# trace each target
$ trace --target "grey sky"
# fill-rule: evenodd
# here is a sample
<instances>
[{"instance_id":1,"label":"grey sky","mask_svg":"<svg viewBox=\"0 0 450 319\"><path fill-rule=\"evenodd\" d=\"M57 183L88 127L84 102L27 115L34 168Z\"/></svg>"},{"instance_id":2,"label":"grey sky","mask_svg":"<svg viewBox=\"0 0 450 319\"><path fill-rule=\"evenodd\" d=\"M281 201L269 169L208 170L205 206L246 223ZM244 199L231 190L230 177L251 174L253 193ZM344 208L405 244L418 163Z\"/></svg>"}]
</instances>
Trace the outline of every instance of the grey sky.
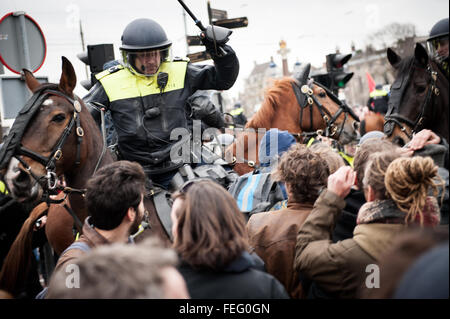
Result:
<instances>
[{"instance_id":1,"label":"grey sky","mask_svg":"<svg viewBox=\"0 0 450 319\"><path fill-rule=\"evenodd\" d=\"M349 52L352 40L358 48L363 48L368 42L367 36L391 22L415 24L418 35L426 35L434 23L440 19L448 16L449 0L384 0L370 1L342 0L338 1L324 0L307 1L299 0L211 0L211 7L228 11L229 18L247 16L249 21L248 28L234 29L230 42L239 57L241 68L237 84L229 91L234 97L243 87L243 80L250 74L255 61L259 63L266 62L273 56L276 63L281 64L280 57L277 53L279 40L284 39L291 50L289 57L290 68L297 60L319 66L325 61L325 55L334 51L337 45L343 53ZM44 65L36 75L48 75L52 83L59 79L62 54L68 58L74 66L79 80L85 79L84 65L76 58L76 54L82 51L78 25L78 18L82 21L86 44L114 43L117 59L119 55L120 37L125 26L134 19L144 17L151 18L159 22L173 42L173 55L186 55L186 47L184 37L185 31L181 7L176 0L152 1L131 0L127 1L85 0L62 1L58 0L0 0L0 16L12 11L24 11L37 21L44 33L47 41L48 51ZM206 0L184 0L203 23L207 25ZM188 15L186 19L189 34L197 34L198 30ZM86 92L79 84L76 90L77 95L84 96Z\"/></svg>"}]
</instances>

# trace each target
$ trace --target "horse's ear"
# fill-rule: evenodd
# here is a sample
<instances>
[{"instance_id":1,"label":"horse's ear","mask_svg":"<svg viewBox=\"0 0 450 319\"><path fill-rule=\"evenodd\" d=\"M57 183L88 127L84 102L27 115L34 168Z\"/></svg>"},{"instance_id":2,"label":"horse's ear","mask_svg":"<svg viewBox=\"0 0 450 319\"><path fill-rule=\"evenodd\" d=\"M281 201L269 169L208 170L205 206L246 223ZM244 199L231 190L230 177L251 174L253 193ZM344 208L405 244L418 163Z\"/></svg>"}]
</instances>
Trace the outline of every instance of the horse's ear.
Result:
<instances>
[{"instance_id":1,"label":"horse's ear","mask_svg":"<svg viewBox=\"0 0 450 319\"><path fill-rule=\"evenodd\" d=\"M294 75L295 79L296 79L299 81L300 85L302 85L306 84L307 80L308 79L311 67L311 65L312 64L308 63L304 65L303 65L298 72Z\"/></svg>"},{"instance_id":2,"label":"horse's ear","mask_svg":"<svg viewBox=\"0 0 450 319\"><path fill-rule=\"evenodd\" d=\"M422 66L426 67L428 64L428 54L426 50L420 43L416 43L415 49L415 53L414 53L416 61L418 61Z\"/></svg>"},{"instance_id":3,"label":"horse's ear","mask_svg":"<svg viewBox=\"0 0 450 319\"><path fill-rule=\"evenodd\" d=\"M35 91L41 84L34 76L32 72L26 69L23 69L24 79L25 77L25 82L29 90L34 93Z\"/></svg>"},{"instance_id":4,"label":"horse's ear","mask_svg":"<svg viewBox=\"0 0 450 319\"><path fill-rule=\"evenodd\" d=\"M397 55L395 51L393 49L389 48L387 50L387 57L390 64L395 68L401 60L401 57Z\"/></svg>"},{"instance_id":5,"label":"horse's ear","mask_svg":"<svg viewBox=\"0 0 450 319\"><path fill-rule=\"evenodd\" d=\"M71 63L67 58L63 56L62 59L62 72L59 84L59 89L63 92L70 96L74 95L73 94L73 91L76 85L76 77L74 69Z\"/></svg>"}]
</instances>

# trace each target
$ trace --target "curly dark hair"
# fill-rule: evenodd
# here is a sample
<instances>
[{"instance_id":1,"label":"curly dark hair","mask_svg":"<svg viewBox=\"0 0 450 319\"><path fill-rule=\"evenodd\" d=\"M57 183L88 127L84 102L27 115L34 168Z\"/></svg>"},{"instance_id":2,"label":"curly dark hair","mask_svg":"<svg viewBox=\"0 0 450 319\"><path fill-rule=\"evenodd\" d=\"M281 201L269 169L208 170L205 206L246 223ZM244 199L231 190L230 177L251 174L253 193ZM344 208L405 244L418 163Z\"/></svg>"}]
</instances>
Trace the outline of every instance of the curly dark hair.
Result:
<instances>
[{"instance_id":1,"label":"curly dark hair","mask_svg":"<svg viewBox=\"0 0 450 319\"><path fill-rule=\"evenodd\" d=\"M289 201L293 202L302 203L314 203L318 196L321 189L326 186L328 177L330 173L328 165L325 159L312 151L302 144L296 144L289 149L281 158L276 169L272 174L274 180L288 183L291 189Z\"/></svg>"},{"instance_id":2,"label":"curly dark hair","mask_svg":"<svg viewBox=\"0 0 450 319\"><path fill-rule=\"evenodd\" d=\"M128 209L132 206L136 211L145 190L145 175L142 167L137 163L123 160L112 163L99 169L95 175L88 180L86 195L86 206L91 217L91 223L96 227L103 230L110 230L119 226Z\"/></svg>"}]
</instances>

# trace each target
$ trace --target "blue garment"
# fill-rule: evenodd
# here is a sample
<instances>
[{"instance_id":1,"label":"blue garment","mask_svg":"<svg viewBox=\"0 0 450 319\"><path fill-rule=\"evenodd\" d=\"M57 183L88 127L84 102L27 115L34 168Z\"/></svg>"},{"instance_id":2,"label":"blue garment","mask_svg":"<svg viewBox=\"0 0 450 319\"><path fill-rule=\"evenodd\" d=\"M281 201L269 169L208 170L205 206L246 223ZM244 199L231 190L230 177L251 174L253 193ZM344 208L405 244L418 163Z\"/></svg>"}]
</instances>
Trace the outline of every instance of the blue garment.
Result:
<instances>
[{"instance_id":1,"label":"blue garment","mask_svg":"<svg viewBox=\"0 0 450 319\"><path fill-rule=\"evenodd\" d=\"M261 168L261 172L266 173L270 172L284 152L286 152L292 145L296 143L295 139L289 132L285 131L281 131L276 128L273 128L266 132L262 139L260 143L258 156L259 158ZM287 199L287 192L284 183L278 183L283 193L284 198Z\"/></svg>"},{"instance_id":2,"label":"blue garment","mask_svg":"<svg viewBox=\"0 0 450 319\"><path fill-rule=\"evenodd\" d=\"M410 268L406 271L395 292L394 299L449 299L449 243L447 242L436 247L427 252L417 259Z\"/></svg>"},{"instance_id":3,"label":"blue garment","mask_svg":"<svg viewBox=\"0 0 450 319\"><path fill-rule=\"evenodd\" d=\"M296 143L295 138L291 134L286 131L281 131L276 128L273 128L266 132L262 139L260 143L258 155L261 167L269 167L273 165L283 153L287 151L292 145Z\"/></svg>"}]
</instances>

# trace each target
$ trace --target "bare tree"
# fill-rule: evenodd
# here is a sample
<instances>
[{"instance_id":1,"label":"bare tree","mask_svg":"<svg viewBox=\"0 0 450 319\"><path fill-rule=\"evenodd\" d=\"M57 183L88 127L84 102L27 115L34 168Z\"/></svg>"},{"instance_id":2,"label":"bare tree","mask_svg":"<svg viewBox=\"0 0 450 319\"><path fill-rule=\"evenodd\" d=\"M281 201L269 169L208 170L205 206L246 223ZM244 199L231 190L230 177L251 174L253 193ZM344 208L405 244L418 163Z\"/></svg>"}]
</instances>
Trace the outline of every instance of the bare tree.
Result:
<instances>
[{"instance_id":1,"label":"bare tree","mask_svg":"<svg viewBox=\"0 0 450 319\"><path fill-rule=\"evenodd\" d=\"M404 24L396 23L391 23L378 30L374 34L369 36L369 40L372 45L378 48L386 48L390 46L394 46L398 43L404 41L409 38L416 37L416 25L409 23Z\"/></svg>"}]
</instances>

